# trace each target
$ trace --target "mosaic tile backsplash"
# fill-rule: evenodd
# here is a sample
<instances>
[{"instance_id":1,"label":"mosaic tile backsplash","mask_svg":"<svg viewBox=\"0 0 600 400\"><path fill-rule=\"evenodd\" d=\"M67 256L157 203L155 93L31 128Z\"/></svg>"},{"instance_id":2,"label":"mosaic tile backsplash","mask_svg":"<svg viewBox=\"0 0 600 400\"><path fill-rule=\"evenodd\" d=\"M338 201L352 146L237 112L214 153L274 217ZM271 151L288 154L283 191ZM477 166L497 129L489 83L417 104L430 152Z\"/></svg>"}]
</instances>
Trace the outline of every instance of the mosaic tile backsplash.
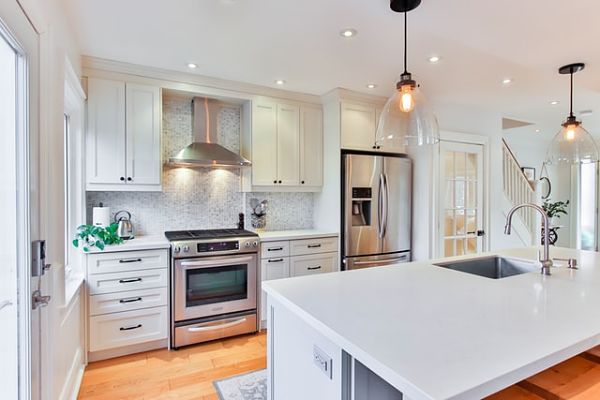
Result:
<instances>
[{"instance_id":1,"label":"mosaic tile backsplash","mask_svg":"<svg viewBox=\"0 0 600 400\"><path fill-rule=\"evenodd\" d=\"M230 228L237 226L238 214L243 211L246 215L246 227L250 228L250 198L269 201L266 230L307 229L313 227L313 214L314 198L312 193L240 193L241 178L239 170L219 169L203 169L169 168L163 169L163 192L87 192L88 223L91 223L92 208L101 202L106 206L111 207L112 214L123 209L131 212L137 235L156 235L168 230ZM192 141L192 104L188 99L164 97L163 102L163 159L166 160ZM236 108L223 108L219 114L218 139L220 144L232 151L239 152L240 120L240 110Z\"/></svg>"}]
</instances>

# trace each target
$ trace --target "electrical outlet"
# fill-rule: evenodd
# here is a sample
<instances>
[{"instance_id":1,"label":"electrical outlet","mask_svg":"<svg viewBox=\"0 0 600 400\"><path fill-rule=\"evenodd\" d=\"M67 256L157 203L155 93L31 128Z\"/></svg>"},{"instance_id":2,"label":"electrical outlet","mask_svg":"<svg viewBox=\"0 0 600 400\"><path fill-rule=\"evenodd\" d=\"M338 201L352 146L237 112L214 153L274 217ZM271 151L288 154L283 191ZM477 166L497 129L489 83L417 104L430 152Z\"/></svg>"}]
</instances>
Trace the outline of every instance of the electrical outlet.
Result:
<instances>
[{"instance_id":1,"label":"electrical outlet","mask_svg":"<svg viewBox=\"0 0 600 400\"><path fill-rule=\"evenodd\" d=\"M315 345L313 348L313 361L318 368L330 379L332 379L332 358L326 353Z\"/></svg>"}]
</instances>

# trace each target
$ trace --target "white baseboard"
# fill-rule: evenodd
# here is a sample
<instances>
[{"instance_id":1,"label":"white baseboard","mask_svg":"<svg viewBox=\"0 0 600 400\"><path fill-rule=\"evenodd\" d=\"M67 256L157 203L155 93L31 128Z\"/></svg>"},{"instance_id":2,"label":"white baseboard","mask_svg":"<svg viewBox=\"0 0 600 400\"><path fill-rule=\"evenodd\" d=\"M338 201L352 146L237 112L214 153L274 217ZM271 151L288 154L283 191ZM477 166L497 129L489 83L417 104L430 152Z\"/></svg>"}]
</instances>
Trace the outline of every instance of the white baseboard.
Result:
<instances>
[{"instance_id":1,"label":"white baseboard","mask_svg":"<svg viewBox=\"0 0 600 400\"><path fill-rule=\"evenodd\" d=\"M81 348L79 348L73 360L73 362L69 371L65 382L63 388L59 397L60 400L77 400L78 395L84 372L85 366L83 358L83 353Z\"/></svg>"}]
</instances>

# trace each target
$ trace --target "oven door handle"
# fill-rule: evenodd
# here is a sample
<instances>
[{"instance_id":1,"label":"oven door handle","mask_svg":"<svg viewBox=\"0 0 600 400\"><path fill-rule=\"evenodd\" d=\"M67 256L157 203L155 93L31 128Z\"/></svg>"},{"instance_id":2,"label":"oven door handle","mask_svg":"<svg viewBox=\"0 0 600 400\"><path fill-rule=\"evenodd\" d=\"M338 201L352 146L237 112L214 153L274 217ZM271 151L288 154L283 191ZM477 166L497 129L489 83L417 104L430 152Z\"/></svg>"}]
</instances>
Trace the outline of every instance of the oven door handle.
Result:
<instances>
[{"instance_id":1,"label":"oven door handle","mask_svg":"<svg viewBox=\"0 0 600 400\"><path fill-rule=\"evenodd\" d=\"M209 260L203 261L199 260L191 261L183 261L179 264L183 267L212 267L217 266L230 265L236 263L247 263L253 259L250 257L239 257L235 258L227 257L228 258L223 258L219 260ZM227 264L221 264L224 260Z\"/></svg>"},{"instance_id":2,"label":"oven door handle","mask_svg":"<svg viewBox=\"0 0 600 400\"><path fill-rule=\"evenodd\" d=\"M247 317L243 317L233 321L224 323L222 324L217 324L205 326L196 326L188 328L189 333L190 332L202 332L215 330L227 328L235 326L243 323L247 321Z\"/></svg>"}]
</instances>

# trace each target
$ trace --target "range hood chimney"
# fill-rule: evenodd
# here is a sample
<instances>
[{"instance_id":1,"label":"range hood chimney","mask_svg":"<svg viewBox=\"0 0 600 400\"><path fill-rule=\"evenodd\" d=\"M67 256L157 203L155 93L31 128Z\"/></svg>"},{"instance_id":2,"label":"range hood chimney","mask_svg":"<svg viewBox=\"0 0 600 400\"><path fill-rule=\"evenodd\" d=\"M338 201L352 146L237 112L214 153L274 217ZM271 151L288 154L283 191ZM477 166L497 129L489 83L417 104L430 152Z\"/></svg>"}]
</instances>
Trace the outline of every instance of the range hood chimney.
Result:
<instances>
[{"instance_id":1,"label":"range hood chimney","mask_svg":"<svg viewBox=\"0 0 600 400\"><path fill-rule=\"evenodd\" d=\"M169 164L175 166L202 167L239 167L251 165L251 162L237 154L225 148L217 143L217 129L218 114L221 108L218 101L206 98L195 97L192 102L192 116L193 142L181 150L173 157L169 158Z\"/></svg>"}]
</instances>

